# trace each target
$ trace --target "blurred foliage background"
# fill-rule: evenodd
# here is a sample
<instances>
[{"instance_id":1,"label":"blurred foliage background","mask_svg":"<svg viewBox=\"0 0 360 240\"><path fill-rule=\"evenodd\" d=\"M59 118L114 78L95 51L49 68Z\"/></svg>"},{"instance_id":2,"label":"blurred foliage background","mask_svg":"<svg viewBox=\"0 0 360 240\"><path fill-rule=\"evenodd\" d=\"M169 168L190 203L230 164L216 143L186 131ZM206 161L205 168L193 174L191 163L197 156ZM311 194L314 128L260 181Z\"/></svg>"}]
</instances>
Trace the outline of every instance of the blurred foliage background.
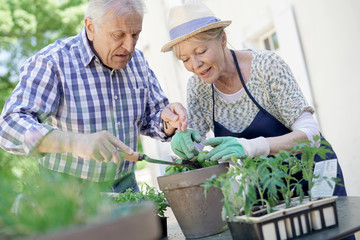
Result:
<instances>
[{"instance_id":1,"label":"blurred foliage background","mask_svg":"<svg viewBox=\"0 0 360 240\"><path fill-rule=\"evenodd\" d=\"M81 29L83 25L83 21L87 0L35 0L31 1L25 0L0 0L0 71L0 106L1 108L17 82L19 65L26 59L42 48L53 42L57 39L76 35Z\"/></svg>"}]
</instances>

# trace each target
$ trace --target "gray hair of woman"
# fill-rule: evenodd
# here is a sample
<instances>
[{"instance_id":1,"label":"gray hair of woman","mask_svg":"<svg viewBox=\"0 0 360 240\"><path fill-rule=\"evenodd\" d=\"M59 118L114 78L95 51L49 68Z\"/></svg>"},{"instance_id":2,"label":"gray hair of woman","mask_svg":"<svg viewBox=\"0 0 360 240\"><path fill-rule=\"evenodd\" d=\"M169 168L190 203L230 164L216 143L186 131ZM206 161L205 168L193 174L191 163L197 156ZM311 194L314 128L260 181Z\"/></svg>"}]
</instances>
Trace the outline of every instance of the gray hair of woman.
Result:
<instances>
[{"instance_id":1,"label":"gray hair of woman","mask_svg":"<svg viewBox=\"0 0 360 240\"><path fill-rule=\"evenodd\" d=\"M118 17L126 13L137 13L143 17L146 9L145 4L143 0L90 0L86 10L85 18L91 18L94 23L96 27L101 25L107 21L110 21L108 12L113 11L114 17Z\"/></svg>"}]
</instances>

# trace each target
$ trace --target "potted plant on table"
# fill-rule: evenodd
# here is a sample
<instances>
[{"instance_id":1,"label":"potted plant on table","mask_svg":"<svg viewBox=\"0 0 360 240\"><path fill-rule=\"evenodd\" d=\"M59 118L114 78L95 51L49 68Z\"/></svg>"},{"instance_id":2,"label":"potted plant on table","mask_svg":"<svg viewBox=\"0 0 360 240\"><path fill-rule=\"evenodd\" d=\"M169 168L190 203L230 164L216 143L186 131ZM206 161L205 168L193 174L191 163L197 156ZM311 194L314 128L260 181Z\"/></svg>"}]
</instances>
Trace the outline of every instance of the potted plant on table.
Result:
<instances>
[{"instance_id":1,"label":"potted plant on table","mask_svg":"<svg viewBox=\"0 0 360 240\"><path fill-rule=\"evenodd\" d=\"M134 192L133 189L128 189L123 193L118 193L112 194L114 203L139 203L147 201L153 202L155 204L156 212L160 222L162 231L161 236L163 238L167 236L167 217L165 217L165 212L168 206L168 204L164 193L152 187L145 183L143 188L138 192Z\"/></svg>"},{"instance_id":2,"label":"potted plant on table","mask_svg":"<svg viewBox=\"0 0 360 240\"><path fill-rule=\"evenodd\" d=\"M165 175L157 178L159 187L164 193L179 225L186 238L198 238L216 234L226 229L226 222L221 219L221 212L223 204L221 200L223 196L220 190L216 188L210 188L206 197L204 194L204 190L201 185L214 174L218 176L223 173L227 172L229 163L219 163L216 161L206 161L205 158L207 151L202 151L191 160L177 159L176 162L180 163L193 164L202 167L197 169L187 168L189 167L170 166L166 168Z\"/></svg>"},{"instance_id":3,"label":"potted plant on table","mask_svg":"<svg viewBox=\"0 0 360 240\"><path fill-rule=\"evenodd\" d=\"M336 197L322 198L312 198L311 190L314 185L314 179L321 180L312 172L315 164L314 156L319 155L324 158L329 151L324 147L317 147L309 141L299 143L289 151L281 151L274 156L266 157L248 158L241 162L236 159L232 159L236 164L226 173L219 176L213 176L203 185L206 192L209 187L215 187L221 190L224 196L223 200L224 204L222 215L223 219L227 221L228 226L234 239L242 238L253 239L288 239L309 234L313 231L338 225L336 207ZM303 180L308 181L308 192L304 192ZM294 174L302 174L302 180L296 179ZM330 183L330 180L338 181L338 179L323 179ZM300 151L302 153L301 158L297 158ZM234 188L234 182L239 185ZM320 138L315 138L316 143Z\"/></svg>"}]
</instances>

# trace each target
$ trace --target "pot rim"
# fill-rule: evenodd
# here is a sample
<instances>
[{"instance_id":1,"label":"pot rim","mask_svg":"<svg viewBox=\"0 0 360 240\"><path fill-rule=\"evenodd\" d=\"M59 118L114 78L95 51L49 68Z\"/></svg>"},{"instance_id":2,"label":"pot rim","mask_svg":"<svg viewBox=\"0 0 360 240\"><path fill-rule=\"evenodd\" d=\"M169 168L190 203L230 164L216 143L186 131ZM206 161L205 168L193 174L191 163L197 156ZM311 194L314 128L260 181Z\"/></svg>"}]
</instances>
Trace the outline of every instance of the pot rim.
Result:
<instances>
[{"instance_id":1,"label":"pot rim","mask_svg":"<svg viewBox=\"0 0 360 240\"><path fill-rule=\"evenodd\" d=\"M229 166L229 162L223 162L213 166L197 169L185 172L178 173L170 175L162 176L157 177L157 180L160 190L165 191L176 189L185 188L194 186L198 186L202 184L209 178L214 174L218 175L224 173L226 173Z\"/></svg>"}]
</instances>

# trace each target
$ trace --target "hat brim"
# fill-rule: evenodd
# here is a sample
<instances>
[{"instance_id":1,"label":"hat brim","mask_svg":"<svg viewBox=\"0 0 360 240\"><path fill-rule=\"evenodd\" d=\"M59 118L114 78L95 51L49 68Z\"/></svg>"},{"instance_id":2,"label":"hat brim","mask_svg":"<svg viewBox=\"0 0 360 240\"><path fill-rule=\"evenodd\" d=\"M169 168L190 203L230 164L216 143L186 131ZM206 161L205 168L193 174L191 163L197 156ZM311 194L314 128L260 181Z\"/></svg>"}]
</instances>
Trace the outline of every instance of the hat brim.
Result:
<instances>
[{"instance_id":1,"label":"hat brim","mask_svg":"<svg viewBox=\"0 0 360 240\"><path fill-rule=\"evenodd\" d=\"M171 50L173 46L195 35L202 32L212 29L217 28L221 28L219 27L225 28L230 25L232 21L219 21L205 26L194 31L179 37L174 39L167 43L162 47L161 52L167 52Z\"/></svg>"}]
</instances>

